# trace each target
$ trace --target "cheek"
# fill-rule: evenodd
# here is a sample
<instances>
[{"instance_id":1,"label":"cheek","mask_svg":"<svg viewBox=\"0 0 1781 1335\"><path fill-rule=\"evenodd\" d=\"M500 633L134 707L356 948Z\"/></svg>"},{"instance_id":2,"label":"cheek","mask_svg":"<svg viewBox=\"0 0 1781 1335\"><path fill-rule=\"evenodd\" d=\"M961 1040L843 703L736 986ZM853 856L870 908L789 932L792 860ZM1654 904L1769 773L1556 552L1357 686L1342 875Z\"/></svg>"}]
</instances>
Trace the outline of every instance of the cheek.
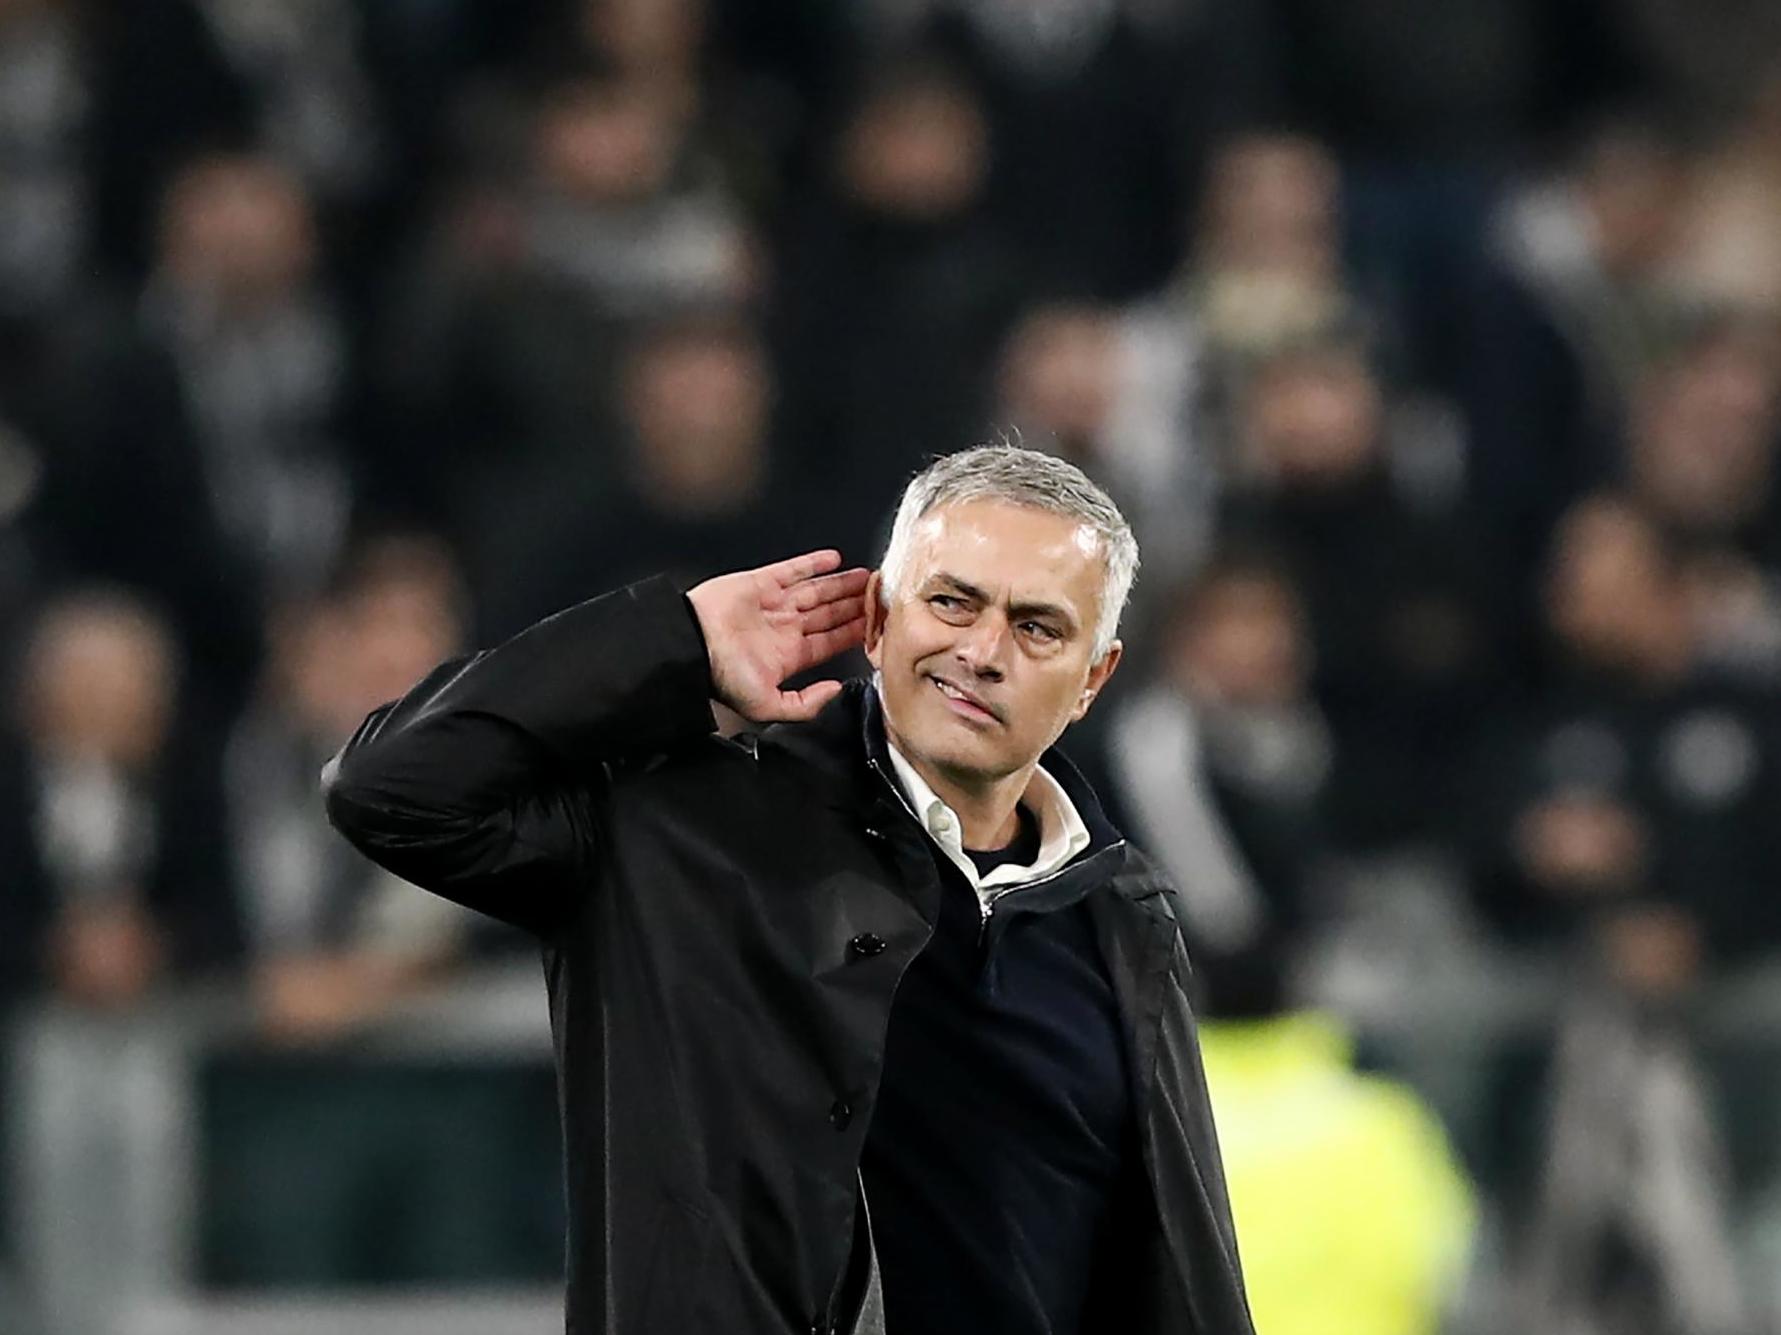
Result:
<instances>
[{"instance_id":1,"label":"cheek","mask_svg":"<svg viewBox=\"0 0 1781 1335\"><path fill-rule=\"evenodd\" d=\"M1046 680L1042 689L1034 693L1033 725L1036 729L1061 731L1072 719L1081 701L1084 687L1074 674L1060 674L1056 680Z\"/></svg>"},{"instance_id":2,"label":"cheek","mask_svg":"<svg viewBox=\"0 0 1781 1335\"><path fill-rule=\"evenodd\" d=\"M892 667L903 667L919 674L950 646L950 633L947 627L931 618L903 625L894 640L887 640L886 659Z\"/></svg>"}]
</instances>

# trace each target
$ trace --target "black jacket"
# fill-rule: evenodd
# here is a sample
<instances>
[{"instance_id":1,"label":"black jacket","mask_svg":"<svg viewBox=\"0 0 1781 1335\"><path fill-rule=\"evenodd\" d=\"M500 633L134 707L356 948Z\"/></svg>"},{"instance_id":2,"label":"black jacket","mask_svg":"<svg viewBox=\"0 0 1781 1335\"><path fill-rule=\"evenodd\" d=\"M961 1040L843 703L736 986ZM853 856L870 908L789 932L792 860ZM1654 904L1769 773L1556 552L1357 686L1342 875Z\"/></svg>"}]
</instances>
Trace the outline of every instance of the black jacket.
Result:
<instances>
[{"instance_id":1,"label":"black jacket","mask_svg":"<svg viewBox=\"0 0 1781 1335\"><path fill-rule=\"evenodd\" d=\"M557 1055L569 1191L568 1330L579 1333L802 1335L834 1326L854 1226L856 1171L880 1076L887 1024L899 977L933 932L941 887L934 861L884 762L868 751L877 693L858 680L815 720L726 741L714 735L707 650L686 599L660 577L584 603L537 624L495 650L442 665L401 699L372 713L324 773L330 820L362 850L402 877L541 936ZM1186 990L1188 967L1161 874L1114 833L1074 769L1053 751L1043 763L1072 792L1095 838L1060 875L1096 878L1091 910L1126 1022L1139 1136L1151 1191L1141 1217L1120 1222L1130 1241L1120 1282L1107 1284L1087 1330L1251 1335L1229 1211Z\"/></svg>"}]
</instances>

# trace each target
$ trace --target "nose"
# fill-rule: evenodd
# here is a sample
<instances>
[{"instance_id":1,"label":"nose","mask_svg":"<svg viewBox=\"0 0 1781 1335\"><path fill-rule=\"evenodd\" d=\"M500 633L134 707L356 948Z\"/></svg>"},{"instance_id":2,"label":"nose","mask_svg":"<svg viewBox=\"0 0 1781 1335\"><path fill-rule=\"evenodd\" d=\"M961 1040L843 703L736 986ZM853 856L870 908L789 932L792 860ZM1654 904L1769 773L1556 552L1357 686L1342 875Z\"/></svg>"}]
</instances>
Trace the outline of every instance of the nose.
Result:
<instances>
[{"instance_id":1,"label":"nose","mask_svg":"<svg viewBox=\"0 0 1781 1335\"><path fill-rule=\"evenodd\" d=\"M1003 665L1009 628L1000 616L986 615L980 617L964 631L955 646L955 655L960 664L975 677L994 682L1000 682L1006 673Z\"/></svg>"}]
</instances>

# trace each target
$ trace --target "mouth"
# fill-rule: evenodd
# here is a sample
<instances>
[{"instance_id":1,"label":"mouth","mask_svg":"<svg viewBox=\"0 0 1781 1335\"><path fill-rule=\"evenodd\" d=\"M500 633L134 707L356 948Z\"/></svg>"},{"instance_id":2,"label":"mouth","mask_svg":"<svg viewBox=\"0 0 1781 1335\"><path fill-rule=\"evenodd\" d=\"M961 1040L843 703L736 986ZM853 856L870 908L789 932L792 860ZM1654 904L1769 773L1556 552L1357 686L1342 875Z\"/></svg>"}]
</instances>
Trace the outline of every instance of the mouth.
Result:
<instances>
[{"instance_id":1,"label":"mouth","mask_svg":"<svg viewBox=\"0 0 1781 1335\"><path fill-rule=\"evenodd\" d=\"M969 692L949 681L930 675L929 680L955 713L964 719L982 722L1000 722L999 715L989 706Z\"/></svg>"}]
</instances>

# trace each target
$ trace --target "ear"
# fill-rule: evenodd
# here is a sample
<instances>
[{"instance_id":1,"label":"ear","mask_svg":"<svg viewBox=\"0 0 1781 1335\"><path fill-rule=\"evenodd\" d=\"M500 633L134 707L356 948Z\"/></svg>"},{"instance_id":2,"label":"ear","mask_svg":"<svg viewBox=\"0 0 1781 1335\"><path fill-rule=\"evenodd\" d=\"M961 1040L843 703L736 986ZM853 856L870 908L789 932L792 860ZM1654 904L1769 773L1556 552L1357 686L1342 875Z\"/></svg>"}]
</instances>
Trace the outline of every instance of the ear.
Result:
<instances>
[{"instance_id":1,"label":"ear","mask_svg":"<svg viewBox=\"0 0 1781 1335\"><path fill-rule=\"evenodd\" d=\"M1123 653L1123 643L1115 639L1104 656L1090 667L1083 689L1071 714L1071 722L1080 721L1087 713L1093 702L1117 668Z\"/></svg>"},{"instance_id":2,"label":"ear","mask_svg":"<svg viewBox=\"0 0 1781 1335\"><path fill-rule=\"evenodd\" d=\"M864 613L866 621L863 646L867 659L875 670L881 670L882 642L887 620L888 610L882 600L882 572L876 569L870 575L864 594Z\"/></svg>"}]
</instances>

